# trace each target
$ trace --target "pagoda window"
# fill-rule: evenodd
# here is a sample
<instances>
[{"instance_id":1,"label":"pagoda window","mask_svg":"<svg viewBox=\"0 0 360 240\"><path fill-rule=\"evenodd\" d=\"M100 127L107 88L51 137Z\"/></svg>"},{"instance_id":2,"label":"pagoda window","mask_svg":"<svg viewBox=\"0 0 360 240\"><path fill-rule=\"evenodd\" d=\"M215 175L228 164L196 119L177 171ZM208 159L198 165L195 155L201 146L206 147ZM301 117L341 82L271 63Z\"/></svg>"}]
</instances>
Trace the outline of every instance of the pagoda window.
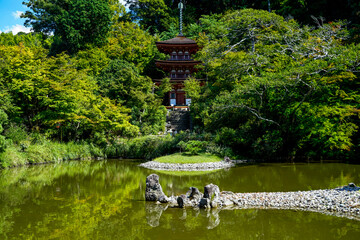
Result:
<instances>
[{"instance_id":1,"label":"pagoda window","mask_svg":"<svg viewBox=\"0 0 360 240\"><path fill-rule=\"evenodd\" d=\"M186 51L184 56L184 60L185 58L186 60L190 59L189 53L190 52Z\"/></svg>"},{"instance_id":2,"label":"pagoda window","mask_svg":"<svg viewBox=\"0 0 360 240\"><path fill-rule=\"evenodd\" d=\"M171 57L172 60L176 60L177 58L177 54L174 50L174 52L172 52Z\"/></svg>"},{"instance_id":3,"label":"pagoda window","mask_svg":"<svg viewBox=\"0 0 360 240\"><path fill-rule=\"evenodd\" d=\"M183 60L184 58L183 52L181 51L179 51L178 54L178 58L177 59L179 60Z\"/></svg>"}]
</instances>

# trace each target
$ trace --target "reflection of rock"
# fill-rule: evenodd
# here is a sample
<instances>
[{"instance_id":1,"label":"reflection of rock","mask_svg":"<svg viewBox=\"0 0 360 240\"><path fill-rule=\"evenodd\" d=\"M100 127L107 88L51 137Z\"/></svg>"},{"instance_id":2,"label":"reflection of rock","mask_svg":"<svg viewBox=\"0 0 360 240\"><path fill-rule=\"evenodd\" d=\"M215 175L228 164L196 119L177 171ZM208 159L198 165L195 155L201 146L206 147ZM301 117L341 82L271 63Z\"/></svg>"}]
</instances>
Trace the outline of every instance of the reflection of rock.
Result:
<instances>
[{"instance_id":1,"label":"reflection of rock","mask_svg":"<svg viewBox=\"0 0 360 240\"><path fill-rule=\"evenodd\" d=\"M185 208L183 211L183 215L178 219L185 220L186 220L187 216L187 213Z\"/></svg>"},{"instance_id":2,"label":"reflection of rock","mask_svg":"<svg viewBox=\"0 0 360 240\"><path fill-rule=\"evenodd\" d=\"M208 212L207 216L209 220L208 226L207 227L208 229L212 229L218 226L220 222L219 212L221 211L220 209L216 208L217 209L212 209L212 210Z\"/></svg>"},{"instance_id":3,"label":"reflection of rock","mask_svg":"<svg viewBox=\"0 0 360 240\"><path fill-rule=\"evenodd\" d=\"M163 194L162 188L159 182L159 176L155 174L150 174L146 179L146 184L145 197L146 201L159 201L163 203L169 202L168 201L168 199L164 193Z\"/></svg>"},{"instance_id":4,"label":"reflection of rock","mask_svg":"<svg viewBox=\"0 0 360 240\"><path fill-rule=\"evenodd\" d=\"M159 221L162 214L167 208L167 205L156 204L152 203L146 203L145 207L146 211L146 216L147 222L151 227L155 227L159 226Z\"/></svg>"},{"instance_id":5,"label":"reflection of rock","mask_svg":"<svg viewBox=\"0 0 360 240\"><path fill-rule=\"evenodd\" d=\"M209 184L204 187L204 198L210 199L210 203L212 208L218 207L220 203L220 191L218 186L213 184Z\"/></svg>"}]
</instances>

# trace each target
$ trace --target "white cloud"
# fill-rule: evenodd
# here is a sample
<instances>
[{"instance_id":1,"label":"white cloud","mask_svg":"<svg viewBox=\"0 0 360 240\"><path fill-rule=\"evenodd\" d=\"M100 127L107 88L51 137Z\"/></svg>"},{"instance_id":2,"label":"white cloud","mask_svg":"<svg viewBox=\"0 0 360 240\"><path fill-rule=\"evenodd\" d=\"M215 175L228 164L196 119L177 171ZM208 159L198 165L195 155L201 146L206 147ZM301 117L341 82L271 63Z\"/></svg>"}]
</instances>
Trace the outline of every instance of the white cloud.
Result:
<instances>
[{"instance_id":1,"label":"white cloud","mask_svg":"<svg viewBox=\"0 0 360 240\"><path fill-rule=\"evenodd\" d=\"M12 12L12 14L15 19L19 19L21 15L21 14L25 13L21 11L15 11L17 12Z\"/></svg>"},{"instance_id":2,"label":"white cloud","mask_svg":"<svg viewBox=\"0 0 360 240\"><path fill-rule=\"evenodd\" d=\"M124 0L119 0L119 1L122 5L126 6L126 1Z\"/></svg>"},{"instance_id":3,"label":"white cloud","mask_svg":"<svg viewBox=\"0 0 360 240\"><path fill-rule=\"evenodd\" d=\"M15 25L14 25L10 27L6 27L3 31L1 30L0 29L0 33L3 32L12 32L14 35L20 32L29 33L31 28L28 28L22 25L18 24L17 24Z\"/></svg>"}]
</instances>

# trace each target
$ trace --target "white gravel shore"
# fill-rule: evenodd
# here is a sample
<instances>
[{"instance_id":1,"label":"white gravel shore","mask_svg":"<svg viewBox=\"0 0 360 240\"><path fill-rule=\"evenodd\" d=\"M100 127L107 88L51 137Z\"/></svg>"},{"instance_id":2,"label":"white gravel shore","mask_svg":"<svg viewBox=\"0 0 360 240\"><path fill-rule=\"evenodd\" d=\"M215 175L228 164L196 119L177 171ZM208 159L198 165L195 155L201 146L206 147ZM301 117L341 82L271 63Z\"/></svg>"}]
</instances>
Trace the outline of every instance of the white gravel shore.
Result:
<instances>
[{"instance_id":1,"label":"white gravel shore","mask_svg":"<svg viewBox=\"0 0 360 240\"><path fill-rule=\"evenodd\" d=\"M150 162L141 163L139 166L154 170L159 170L180 171L203 171L214 170L218 169L229 168L235 165L234 163L222 161L218 162L197 163L189 164L180 164L162 163L154 161L148 161Z\"/></svg>"},{"instance_id":2,"label":"white gravel shore","mask_svg":"<svg viewBox=\"0 0 360 240\"><path fill-rule=\"evenodd\" d=\"M339 216L343 216L354 219L360 220L360 188L351 183L347 186L341 187L334 189L304 191L284 192L264 192L242 193L234 193L226 191L220 192L214 200L210 200L208 207L211 208L215 207L221 209L247 209L251 208L274 209L288 209L308 211L324 213ZM201 200L199 203L199 199L192 199L186 196L188 199L184 201L184 206L197 208L201 206ZM178 196L173 196L169 198L169 203L175 208L178 204Z\"/></svg>"},{"instance_id":3,"label":"white gravel shore","mask_svg":"<svg viewBox=\"0 0 360 240\"><path fill-rule=\"evenodd\" d=\"M296 209L320 212L335 212L344 214L348 214L360 216L360 187L352 187L346 186L340 188L332 189L307 191L287 192L270 192L248 193L238 193L220 192L220 198L221 206L233 206L239 208L266 208L289 209Z\"/></svg>"}]
</instances>

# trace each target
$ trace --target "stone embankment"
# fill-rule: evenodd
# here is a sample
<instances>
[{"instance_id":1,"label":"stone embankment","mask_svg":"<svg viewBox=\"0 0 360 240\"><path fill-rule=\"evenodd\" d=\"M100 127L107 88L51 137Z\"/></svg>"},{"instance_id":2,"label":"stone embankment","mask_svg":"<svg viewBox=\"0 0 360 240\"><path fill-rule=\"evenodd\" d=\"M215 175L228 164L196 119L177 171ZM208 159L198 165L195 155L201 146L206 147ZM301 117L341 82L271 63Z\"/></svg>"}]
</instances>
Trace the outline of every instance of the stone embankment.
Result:
<instances>
[{"instance_id":1,"label":"stone embankment","mask_svg":"<svg viewBox=\"0 0 360 240\"><path fill-rule=\"evenodd\" d=\"M293 209L328 213L332 213L336 215L340 215L351 216L360 220L360 188L352 183L346 186L333 189L289 192L270 192L248 193L235 193L227 191L220 192L220 188L212 183L204 187L204 195L196 187L190 187L190 189L185 195L167 197L162 191L161 187L158 181L159 177L155 174L151 174L146 181L146 192L145 197L147 201L157 201L168 204L173 207L216 208L235 208L239 209L244 208L265 208L288 209Z\"/></svg>"},{"instance_id":2,"label":"stone embankment","mask_svg":"<svg viewBox=\"0 0 360 240\"><path fill-rule=\"evenodd\" d=\"M206 171L220 169L229 168L235 166L235 162L225 157L224 161L216 162L194 163L190 164L162 163L154 161L144 162L146 163L141 163L139 166L154 170L158 170L179 171Z\"/></svg>"}]
</instances>

